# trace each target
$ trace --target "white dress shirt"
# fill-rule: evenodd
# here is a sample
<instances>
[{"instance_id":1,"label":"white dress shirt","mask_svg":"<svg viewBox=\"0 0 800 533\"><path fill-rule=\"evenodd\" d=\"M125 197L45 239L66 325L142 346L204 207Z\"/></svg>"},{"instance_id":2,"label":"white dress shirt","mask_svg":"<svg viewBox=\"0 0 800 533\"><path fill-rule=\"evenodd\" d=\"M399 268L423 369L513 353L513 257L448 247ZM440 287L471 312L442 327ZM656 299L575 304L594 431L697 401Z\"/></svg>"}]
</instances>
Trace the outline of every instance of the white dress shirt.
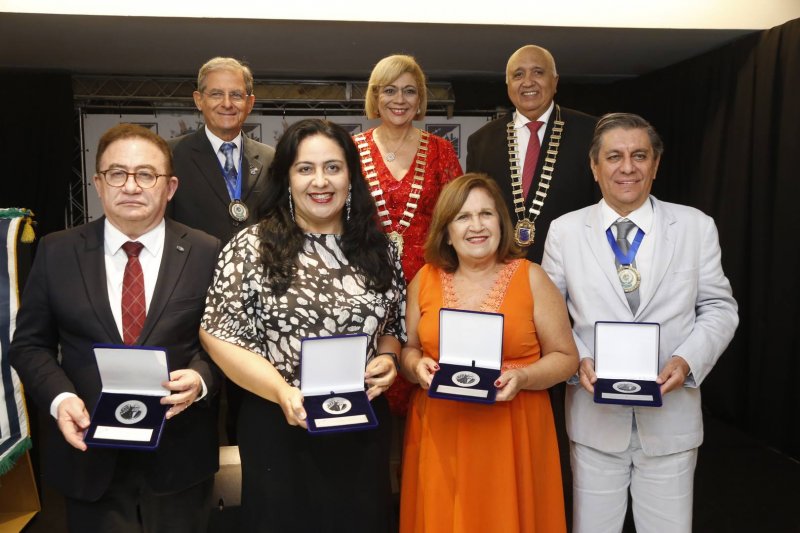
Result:
<instances>
[{"instance_id":1,"label":"white dress shirt","mask_svg":"<svg viewBox=\"0 0 800 533\"><path fill-rule=\"evenodd\" d=\"M655 242L651 239L646 237L653 233L655 220L653 202L649 198L638 208L623 218L607 204L604 199L600 199L600 205L604 231L610 228L616 241L616 227L612 225L619 220L627 219L644 231L644 236L635 257L636 268L642 276L639 289L640 300L644 300L646 295L653 290L652 277L647 276L652 270ZM630 244L635 237L636 232L632 230L626 238Z\"/></svg>"},{"instance_id":2,"label":"white dress shirt","mask_svg":"<svg viewBox=\"0 0 800 533\"><path fill-rule=\"evenodd\" d=\"M205 128L205 132L214 150L216 156L220 164L220 168L224 168L225 160L225 156L220 149L223 143L228 142L234 143L235 147L233 154L234 167L239 171L240 157L243 139L241 131L237 137L230 141L224 141L212 133L206 125Z\"/></svg>"},{"instance_id":3,"label":"white dress shirt","mask_svg":"<svg viewBox=\"0 0 800 533\"><path fill-rule=\"evenodd\" d=\"M518 154L520 169L520 176L524 171L525 158L530 138L530 131L526 124L532 121L516 110L514 113L514 128L516 132L519 153ZM537 133L539 140L540 146L542 146L545 132L550 116L554 109L555 104L552 101L547 110L539 117L535 120L543 123L538 130Z\"/></svg>"}]
</instances>

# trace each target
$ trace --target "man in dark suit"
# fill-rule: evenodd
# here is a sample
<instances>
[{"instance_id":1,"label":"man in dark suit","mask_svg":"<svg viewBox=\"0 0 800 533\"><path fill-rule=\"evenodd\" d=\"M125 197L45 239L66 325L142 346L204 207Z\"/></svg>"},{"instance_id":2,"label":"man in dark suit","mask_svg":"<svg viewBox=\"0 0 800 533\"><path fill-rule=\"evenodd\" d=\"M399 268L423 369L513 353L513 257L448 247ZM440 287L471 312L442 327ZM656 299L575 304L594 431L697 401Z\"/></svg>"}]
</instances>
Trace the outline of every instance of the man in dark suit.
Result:
<instances>
[{"instance_id":1,"label":"man in dark suit","mask_svg":"<svg viewBox=\"0 0 800 533\"><path fill-rule=\"evenodd\" d=\"M240 230L257 222L260 208L267 191L267 171L274 155L274 149L247 137L241 130L254 105L253 76L249 68L234 58L215 57L204 64L199 70L194 102L203 115L206 126L193 133L171 140L176 175L181 180L182 186L169 203L168 214L177 221L206 232L226 243ZM226 378L222 396L223 415L227 444L236 444L236 424L243 393L237 385Z\"/></svg>"},{"instance_id":2,"label":"man in dark suit","mask_svg":"<svg viewBox=\"0 0 800 533\"><path fill-rule=\"evenodd\" d=\"M123 123L106 132L98 144L95 183L106 216L98 221L47 236L41 240L24 292L9 356L28 392L42 410L50 412L46 442L42 445L44 478L66 496L67 521L71 531L205 531L214 473L218 468L217 408L212 400L219 387L220 372L201 348L197 334L219 247L217 238L164 218L165 207L179 185L173 174L168 144L149 129ZM161 385L171 392L160 401L169 406L160 444L154 452L87 447L83 437L103 387L92 347L95 343L158 346L166 349L170 379ZM140 302L140 314L132 312Z\"/></svg>"},{"instance_id":3,"label":"man in dark suit","mask_svg":"<svg viewBox=\"0 0 800 533\"><path fill-rule=\"evenodd\" d=\"M206 232L219 238L224 244L238 231L256 222L259 209L267 188L267 171L274 154L273 148L253 140L243 134L242 127L254 105L253 77L249 68L233 58L215 57L200 67L194 99L196 105L203 115L206 126L193 133L171 140L175 172L182 185L170 202L168 214L177 221Z\"/></svg>"},{"instance_id":4,"label":"man in dark suit","mask_svg":"<svg viewBox=\"0 0 800 533\"><path fill-rule=\"evenodd\" d=\"M559 79L553 57L547 49L527 44L512 54L507 63L506 80L509 97L516 111L488 123L468 138L467 172L484 172L497 181L517 226L522 245L527 247L527 258L537 263L541 262L546 234L551 221L564 213L581 208L595 201L599 196L587 164L587 155L596 119L580 112L558 106L553 101ZM527 174L532 181L525 195L521 180L526 173L526 157L531 138L529 122L533 123L542 122L535 131L540 149L533 168L528 168ZM514 166L520 169L512 174ZM558 129L562 130L558 139Z\"/></svg>"}]
</instances>

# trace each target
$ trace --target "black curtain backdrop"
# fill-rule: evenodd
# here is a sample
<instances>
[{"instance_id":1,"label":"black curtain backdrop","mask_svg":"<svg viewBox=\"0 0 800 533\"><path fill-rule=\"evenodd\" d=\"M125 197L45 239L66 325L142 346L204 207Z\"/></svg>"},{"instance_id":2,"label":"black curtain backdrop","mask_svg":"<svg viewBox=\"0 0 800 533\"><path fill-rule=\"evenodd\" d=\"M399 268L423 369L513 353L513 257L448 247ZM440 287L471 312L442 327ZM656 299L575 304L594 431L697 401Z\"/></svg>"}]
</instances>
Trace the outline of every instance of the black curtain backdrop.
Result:
<instances>
[{"instance_id":1,"label":"black curtain backdrop","mask_svg":"<svg viewBox=\"0 0 800 533\"><path fill-rule=\"evenodd\" d=\"M606 85L565 87L558 97L565 105L598 115L613 111L635 112L647 118L664 138L666 150L652 192L661 199L691 205L714 217L718 226L724 267L739 305L740 325L733 341L703 385L704 404L711 413L737 425L756 438L800 460L800 386L796 385L800 374L800 312L797 307L800 300L800 247L798 243L800 182L800 18L767 31L756 33L716 50L636 79Z\"/></svg>"},{"instance_id":2,"label":"black curtain backdrop","mask_svg":"<svg viewBox=\"0 0 800 533\"><path fill-rule=\"evenodd\" d=\"M73 95L70 74L31 73L23 71L2 71L0 75L0 100L5 103L0 124L0 155L4 163L2 184L0 188L0 207L24 207L34 211L37 223L36 234L40 236L64 228L69 184L71 180L73 156L79 149L73 112Z\"/></svg>"}]
</instances>

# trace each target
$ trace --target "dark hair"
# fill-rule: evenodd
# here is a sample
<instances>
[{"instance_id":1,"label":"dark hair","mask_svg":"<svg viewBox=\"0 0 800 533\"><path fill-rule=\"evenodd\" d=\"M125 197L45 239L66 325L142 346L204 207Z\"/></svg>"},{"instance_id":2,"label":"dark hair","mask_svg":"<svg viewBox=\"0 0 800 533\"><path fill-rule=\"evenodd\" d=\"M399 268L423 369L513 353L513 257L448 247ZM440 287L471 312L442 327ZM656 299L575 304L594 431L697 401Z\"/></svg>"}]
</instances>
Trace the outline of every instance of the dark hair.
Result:
<instances>
[{"instance_id":1,"label":"dark hair","mask_svg":"<svg viewBox=\"0 0 800 533\"><path fill-rule=\"evenodd\" d=\"M442 190L433 211L432 218L424 248L426 262L452 273L457 269L459 262L455 249L448 241L448 226L460 211L473 189L484 189L493 200L498 216L501 233L496 256L498 263L526 255L514 240L514 227L497 183L487 175L479 173L468 173L448 183Z\"/></svg>"},{"instance_id":2,"label":"dark hair","mask_svg":"<svg viewBox=\"0 0 800 533\"><path fill-rule=\"evenodd\" d=\"M135 124L121 123L107 130L101 137L98 143L95 166L97 171L100 171L100 161L105 152L112 143L123 139L140 138L151 142L161 151L165 158L167 166L164 172L171 176L173 171L171 151L166 141L150 129Z\"/></svg>"},{"instance_id":3,"label":"dark hair","mask_svg":"<svg viewBox=\"0 0 800 533\"><path fill-rule=\"evenodd\" d=\"M596 125L590 147L589 155L590 159L593 163L597 163L603 135L610 130L619 128L627 130L634 129L644 129L648 135L652 149L653 149L656 159L660 159L664 149L663 143L660 137L652 125L639 115L628 113L610 113L601 117Z\"/></svg>"},{"instance_id":4,"label":"dark hair","mask_svg":"<svg viewBox=\"0 0 800 533\"><path fill-rule=\"evenodd\" d=\"M302 251L305 238L303 230L294 222L289 210L289 178L290 170L297 157L299 146L304 139L316 135L323 135L332 140L343 149L351 186L351 208L349 221L342 210L342 250L349 263L363 274L368 288L381 292L388 290L391 285L394 273L394 262L389 250L389 241L379 228L375 203L361 173L361 164L356 146L347 131L335 123L318 119L304 119L289 126L277 144L273 161L268 172L268 188L262 209L259 230L261 262L268 273L268 284L275 294L284 294L296 275L298 254Z\"/></svg>"}]
</instances>

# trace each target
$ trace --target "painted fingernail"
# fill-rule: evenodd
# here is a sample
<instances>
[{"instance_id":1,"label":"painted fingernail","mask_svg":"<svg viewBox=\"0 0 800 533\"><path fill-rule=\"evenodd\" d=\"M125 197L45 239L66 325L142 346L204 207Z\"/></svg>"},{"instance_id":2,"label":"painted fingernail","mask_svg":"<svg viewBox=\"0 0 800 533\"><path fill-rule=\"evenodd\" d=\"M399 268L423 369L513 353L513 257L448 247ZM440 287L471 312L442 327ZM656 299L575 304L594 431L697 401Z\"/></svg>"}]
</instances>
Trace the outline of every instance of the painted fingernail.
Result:
<instances>
[{"instance_id":1,"label":"painted fingernail","mask_svg":"<svg viewBox=\"0 0 800 533\"><path fill-rule=\"evenodd\" d=\"M438 364L435 364L434 366L435 370L439 370L440 368Z\"/></svg>"},{"instance_id":2,"label":"painted fingernail","mask_svg":"<svg viewBox=\"0 0 800 533\"><path fill-rule=\"evenodd\" d=\"M499 379L495 381L495 385L498 386L502 385L501 384L501 382Z\"/></svg>"}]
</instances>

